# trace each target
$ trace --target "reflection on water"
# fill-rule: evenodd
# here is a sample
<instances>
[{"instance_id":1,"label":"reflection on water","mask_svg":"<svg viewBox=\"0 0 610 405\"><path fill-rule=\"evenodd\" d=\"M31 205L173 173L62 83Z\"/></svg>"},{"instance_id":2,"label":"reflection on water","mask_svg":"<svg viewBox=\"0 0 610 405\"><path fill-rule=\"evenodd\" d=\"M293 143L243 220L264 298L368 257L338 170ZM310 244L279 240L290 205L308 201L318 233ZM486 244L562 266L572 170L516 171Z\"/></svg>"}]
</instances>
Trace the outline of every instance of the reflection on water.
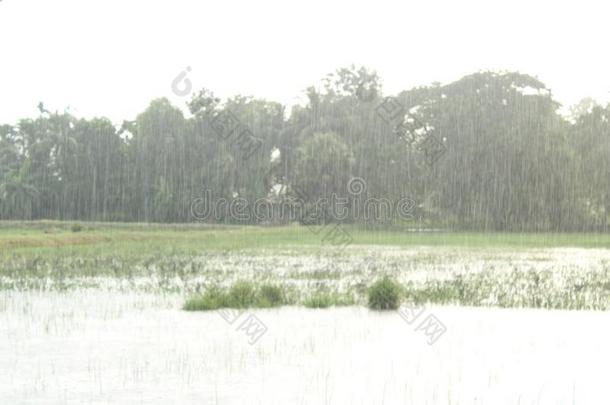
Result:
<instances>
[{"instance_id":1,"label":"reflection on water","mask_svg":"<svg viewBox=\"0 0 610 405\"><path fill-rule=\"evenodd\" d=\"M432 347L396 313L374 313L359 307L324 310L310 310L296 307L268 310L257 310L253 313L268 327L267 332L254 344L216 312L185 313L179 309L183 297L179 295L105 292L97 290L75 290L67 292L0 292L0 402L10 404L118 403L123 404L290 404L494 403L506 404L609 403L610 395L605 387L610 356L610 313L437 307L429 308L447 325L447 332Z\"/></svg>"}]
</instances>

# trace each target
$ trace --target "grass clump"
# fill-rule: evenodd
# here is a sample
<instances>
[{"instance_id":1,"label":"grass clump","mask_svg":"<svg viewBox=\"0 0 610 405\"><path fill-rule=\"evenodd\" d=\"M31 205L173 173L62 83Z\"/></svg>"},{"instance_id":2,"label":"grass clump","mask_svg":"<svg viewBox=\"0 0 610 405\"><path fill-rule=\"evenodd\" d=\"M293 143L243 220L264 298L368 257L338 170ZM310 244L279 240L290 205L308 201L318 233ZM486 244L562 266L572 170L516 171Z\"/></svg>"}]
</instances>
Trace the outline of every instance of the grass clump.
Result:
<instances>
[{"instance_id":1,"label":"grass clump","mask_svg":"<svg viewBox=\"0 0 610 405\"><path fill-rule=\"evenodd\" d=\"M246 281L237 281L230 287L228 291L215 287L208 289L202 294L191 297L184 304L183 309L189 311L199 311L214 310L222 308L231 308L240 309L253 307L260 308L264 308L277 307L283 305L287 302L283 287L278 285L264 284L257 288L253 283Z\"/></svg>"},{"instance_id":2,"label":"grass clump","mask_svg":"<svg viewBox=\"0 0 610 405\"><path fill-rule=\"evenodd\" d=\"M74 232L81 232L83 230L83 226L77 223L75 223L71 225L71 231Z\"/></svg>"},{"instance_id":3,"label":"grass clump","mask_svg":"<svg viewBox=\"0 0 610 405\"><path fill-rule=\"evenodd\" d=\"M308 308L327 308L332 306L332 299L329 293L317 293L308 298L304 302L304 306Z\"/></svg>"},{"instance_id":4,"label":"grass clump","mask_svg":"<svg viewBox=\"0 0 610 405\"><path fill-rule=\"evenodd\" d=\"M200 311L215 310L220 308L229 307L231 303L228 294L218 288L214 287L207 290L202 294L191 297L187 300L183 306L183 309L187 311Z\"/></svg>"},{"instance_id":5,"label":"grass clump","mask_svg":"<svg viewBox=\"0 0 610 405\"><path fill-rule=\"evenodd\" d=\"M346 294L333 293L323 292L318 292L307 298L303 303L304 307L317 309L322 308L328 308L334 306L345 306L354 305L355 301L352 295Z\"/></svg>"},{"instance_id":6,"label":"grass clump","mask_svg":"<svg viewBox=\"0 0 610 405\"><path fill-rule=\"evenodd\" d=\"M277 307L282 305L286 303L286 299L285 295L284 290L281 286L277 285L267 284L263 284L259 289L257 296L257 307L265 308L272 307Z\"/></svg>"},{"instance_id":7,"label":"grass clump","mask_svg":"<svg viewBox=\"0 0 610 405\"><path fill-rule=\"evenodd\" d=\"M401 292L401 286L395 281L388 277L384 277L373 284L368 290L368 307L375 310L391 310L396 309L400 306Z\"/></svg>"},{"instance_id":8,"label":"grass clump","mask_svg":"<svg viewBox=\"0 0 610 405\"><path fill-rule=\"evenodd\" d=\"M253 284L247 281L236 281L231 287L228 294L229 296L229 307L236 308L244 308L251 307L255 303L256 297L256 293L255 288Z\"/></svg>"}]
</instances>

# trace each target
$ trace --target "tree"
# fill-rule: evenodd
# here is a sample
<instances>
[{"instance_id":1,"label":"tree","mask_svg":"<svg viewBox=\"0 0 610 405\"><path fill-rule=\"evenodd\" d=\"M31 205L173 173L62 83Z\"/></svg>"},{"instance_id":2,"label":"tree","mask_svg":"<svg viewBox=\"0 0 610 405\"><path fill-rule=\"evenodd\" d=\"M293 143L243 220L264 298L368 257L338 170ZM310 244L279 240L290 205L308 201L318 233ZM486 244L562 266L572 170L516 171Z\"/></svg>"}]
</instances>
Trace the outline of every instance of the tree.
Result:
<instances>
[{"instance_id":1,"label":"tree","mask_svg":"<svg viewBox=\"0 0 610 405\"><path fill-rule=\"evenodd\" d=\"M582 195L581 203L585 206L595 226L601 227L604 231L608 231L608 219L610 214L610 105L602 107L596 104L581 113L571 131L571 139L576 151L578 166L578 187L581 191Z\"/></svg>"},{"instance_id":2,"label":"tree","mask_svg":"<svg viewBox=\"0 0 610 405\"><path fill-rule=\"evenodd\" d=\"M446 143L447 153L430 172L430 182L438 191L440 208L445 219L460 225L486 229L536 230L545 229L568 229L575 221L570 216L574 202L571 195L569 177L571 166L570 157L567 152L566 131L568 123L557 114L558 103L553 100L543 83L532 77L515 73L498 73L486 72L471 75L446 86L433 86L411 98L408 93L401 95L408 109L417 109L418 120L430 127L430 135Z\"/></svg>"},{"instance_id":3,"label":"tree","mask_svg":"<svg viewBox=\"0 0 610 405\"><path fill-rule=\"evenodd\" d=\"M329 132L325 133L316 133L310 138L304 141L298 148L296 152L294 173L290 183L294 186L297 197L306 199L305 203L316 203L325 198L330 199L333 194L337 196L345 197L347 193L346 189L351 176L351 169L354 163L353 155L350 149L336 134ZM324 210L324 206L319 208Z\"/></svg>"},{"instance_id":4,"label":"tree","mask_svg":"<svg viewBox=\"0 0 610 405\"><path fill-rule=\"evenodd\" d=\"M40 193L35 186L31 184L28 178L27 166L23 166L19 172L12 172L6 175L0 184L0 200L2 204L1 217L4 219L8 218L15 219L29 220L34 219L36 208L40 200Z\"/></svg>"},{"instance_id":5,"label":"tree","mask_svg":"<svg viewBox=\"0 0 610 405\"><path fill-rule=\"evenodd\" d=\"M310 203L332 196L349 197L346 188L351 176L366 180L367 196L395 201L407 197L417 202L417 213L446 226L493 230L575 230L608 229L610 156L610 107L602 107L587 99L572 108L568 120L558 113L558 104L544 84L536 78L518 73L479 72L443 86L437 83L400 92L395 98L403 107L395 122L388 122L378 111L384 97L379 76L365 67L348 66L328 75L321 85L306 89L307 104L293 107L288 118L284 106L276 102L239 95L222 101L207 89L200 90L187 104L192 115L188 118L166 99L156 99L133 121L125 121L119 128L106 118L79 119L67 113L49 112L41 102L38 117L0 126L0 217L8 219L40 218L175 222L192 221L191 202L209 189L215 198L243 198L252 203L261 197L277 202L299 189ZM447 150L433 165L426 161L426 141L433 138ZM218 134L218 116L229 115L236 125L226 134ZM396 135L405 129L410 140ZM233 221L230 217L219 216L218 221ZM280 183L283 192L272 189Z\"/></svg>"}]
</instances>

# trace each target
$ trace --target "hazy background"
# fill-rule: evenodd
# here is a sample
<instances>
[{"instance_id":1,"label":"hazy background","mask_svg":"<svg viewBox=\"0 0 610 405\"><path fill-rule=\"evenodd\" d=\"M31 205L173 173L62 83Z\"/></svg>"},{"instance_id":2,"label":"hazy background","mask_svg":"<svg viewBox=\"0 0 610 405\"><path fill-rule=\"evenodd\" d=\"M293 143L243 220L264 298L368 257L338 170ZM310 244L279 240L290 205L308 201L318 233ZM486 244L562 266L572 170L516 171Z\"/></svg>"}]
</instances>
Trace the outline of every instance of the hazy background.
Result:
<instances>
[{"instance_id":1,"label":"hazy background","mask_svg":"<svg viewBox=\"0 0 610 405\"><path fill-rule=\"evenodd\" d=\"M242 1L202 2L182 0L165 1L71 0L2 0L0 4L0 88L2 100L0 123L15 123L20 118L37 115L36 105L42 100L50 111L69 109L76 116L107 116L115 123L134 118L153 98L166 96L183 107L183 101L171 93L171 81L187 66L193 67L190 77L194 88L209 87L222 99L236 94L253 95L290 105L304 101L303 90L337 68L353 63L375 69L383 80L385 94L392 94L405 89L438 81L445 84L478 70L501 70L518 71L536 76L554 91L553 97L567 106L588 95L605 104L610 98L610 59L607 55L607 40L610 36L607 5L601 2L466 1L311 1L298 3L266 0L254 2Z\"/></svg>"}]
</instances>

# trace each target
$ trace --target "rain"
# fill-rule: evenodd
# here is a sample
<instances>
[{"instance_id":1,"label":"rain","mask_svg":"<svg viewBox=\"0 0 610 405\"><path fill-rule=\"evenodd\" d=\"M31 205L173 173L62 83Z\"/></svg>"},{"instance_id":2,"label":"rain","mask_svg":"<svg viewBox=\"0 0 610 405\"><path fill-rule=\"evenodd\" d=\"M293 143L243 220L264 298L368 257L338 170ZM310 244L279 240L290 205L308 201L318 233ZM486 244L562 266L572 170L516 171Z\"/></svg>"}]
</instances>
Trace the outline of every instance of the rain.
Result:
<instances>
[{"instance_id":1,"label":"rain","mask_svg":"<svg viewBox=\"0 0 610 405\"><path fill-rule=\"evenodd\" d=\"M153 2L0 0L0 37L4 56L0 71L0 404L163 404L602 404L610 401L606 385L610 346L610 57L603 51L610 29L604 19L609 8L600 4L530 4L521 0L493 9L487 2L317 2L241 1L207 4L186 0Z\"/></svg>"}]
</instances>

